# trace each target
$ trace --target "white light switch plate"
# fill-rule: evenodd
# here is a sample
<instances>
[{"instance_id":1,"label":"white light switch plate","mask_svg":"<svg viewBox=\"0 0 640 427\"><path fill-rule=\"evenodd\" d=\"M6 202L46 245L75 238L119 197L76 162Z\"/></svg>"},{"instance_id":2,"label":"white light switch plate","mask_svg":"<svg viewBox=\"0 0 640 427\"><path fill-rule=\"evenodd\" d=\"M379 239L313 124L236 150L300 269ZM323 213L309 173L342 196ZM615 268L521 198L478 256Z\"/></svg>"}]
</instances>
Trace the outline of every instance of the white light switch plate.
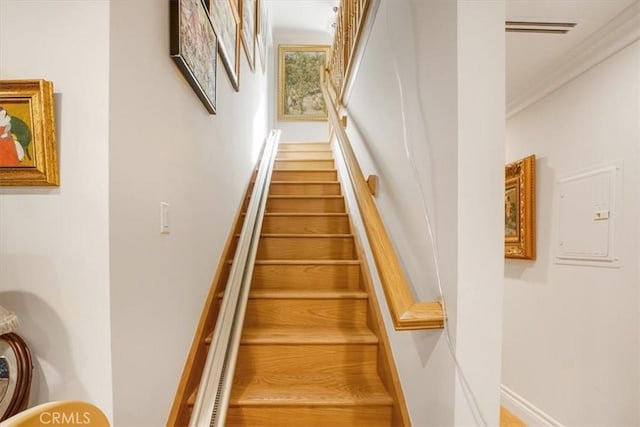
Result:
<instances>
[{"instance_id":1,"label":"white light switch plate","mask_svg":"<svg viewBox=\"0 0 640 427\"><path fill-rule=\"evenodd\" d=\"M170 205L165 202L160 202L160 234L170 234L169 219L169 211Z\"/></svg>"}]
</instances>

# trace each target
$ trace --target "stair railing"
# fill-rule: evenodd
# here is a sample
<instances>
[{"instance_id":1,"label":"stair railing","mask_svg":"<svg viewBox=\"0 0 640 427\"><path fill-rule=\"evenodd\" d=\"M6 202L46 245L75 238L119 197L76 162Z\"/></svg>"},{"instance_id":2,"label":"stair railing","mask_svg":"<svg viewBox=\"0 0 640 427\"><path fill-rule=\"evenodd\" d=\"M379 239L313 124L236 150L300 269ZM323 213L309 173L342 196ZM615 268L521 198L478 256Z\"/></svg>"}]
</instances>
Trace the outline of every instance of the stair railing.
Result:
<instances>
[{"instance_id":1,"label":"stair railing","mask_svg":"<svg viewBox=\"0 0 640 427\"><path fill-rule=\"evenodd\" d=\"M225 422L231 388L253 271L262 225L275 158L280 137L280 130L272 130L267 139L253 189L250 197L246 215L224 294L222 304L198 390L190 422L188 427L206 427L223 426Z\"/></svg>"},{"instance_id":2,"label":"stair railing","mask_svg":"<svg viewBox=\"0 0 640 427\"><path fill-rule=\"evenodd\" d=\"M330 95L326 75L321 86L328 112L329 120L336 137L354 192L368 241L391 315L396 330L435 329L444 327L443 306L438 302L419 302L415 300L387 232L346 133L342 125L336 108Z\"/></svg>"}]
</instances>

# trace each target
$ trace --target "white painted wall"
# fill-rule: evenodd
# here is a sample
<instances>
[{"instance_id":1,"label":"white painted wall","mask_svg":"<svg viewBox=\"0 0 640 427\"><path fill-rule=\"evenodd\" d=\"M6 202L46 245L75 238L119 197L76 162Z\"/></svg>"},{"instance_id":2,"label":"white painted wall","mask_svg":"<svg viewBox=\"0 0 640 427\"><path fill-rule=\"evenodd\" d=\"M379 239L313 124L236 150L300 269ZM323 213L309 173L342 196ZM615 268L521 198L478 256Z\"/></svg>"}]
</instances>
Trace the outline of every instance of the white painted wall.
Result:
<instances>
[{"instance_id":1,"label":"white painted wall","mask_svg":"<svg viewBox=\"0 0 640 427\"><path fill-rule=\"evenodd\" d=\"M274 29L274 38L273 51L269 53L271 59L268 72L270 76L269 83L269 117L272 128L282 129L281 141L309 141L320 142L327 141L329 136L329 129L327 121L280 121L277 117L278 59L278 46L282 44L304 44L331 45L332 41L332 37L329 33L311 32L276 32Z\"/></svg>"},{"instance_id":2,"label":"white painted wall","mask_svg":"<svg viewBox=\"0 0 640 427\"><path fill-rule=\"evenodd\" d=\"M0 187L0 304L14 310L23 324L18 331L30 347L34 358L34 375L31 397L32 405L52 400L79 399L91 401L112 417L109 293L108 177L109 91L109 1L40 1L0 0L0 79L43 78L54 82L60 183L60 188L18 188Z\"/></svg>"},{"instance_id":3,"label":"white painted wall","mask_svg":"<svg viewBox=\"0 0 640 427\"><path fill-rule=\"evenodd\" d=\"M640 111L640 42L634 43L507 121L507 160L511 161L534 153L537 157L537 234L538 256L536 261L506 260L503 361L503 384L534 406L564 425L640 425L640 331L639 256L640 228L637 221L639 209ZM622 225L616 236L616 245L621 257L621 268L615 269L554 264L554 244L557 233L554 183L560 178L575 171L622 159L624 163L622 208L618 218Z\"/></svg>"},{"instance_id":4,"label":"white painted wall","mask_svg":"<svg viewBox=\"0 0 640 427\"><path fill-rule=\"evenodd\" d=\"M165 0L122 1L111 2L111 42L110 171L112 342L114 373L114 409L116 425L138 427L164 425L215 268L250 175L254 146L260 145L266 135L267 113L267 75L250 72L243 51L239 94L233 91L222 64L218 68L217 115L210 116L169 56L168 8ZM161 200L170 203L171 234L159 235L159 207Z\"/></svg>"},{"instance_id":5,"label":"white painted wall","mask_svg":"<svg viewBox=\"0 0 640 427\"><path fill-rule=\"evenodd\" d=\"M449 2L413 0L383 0L347 109L349 118L347 130L365 174L375 173L379 176L380 194L375 200L419 300L439 299L429 233L423 214L422 191L436 238L441 277L448 304L450 333L458 348L457 354L489 425L496 425L498 420L503 264L502 238L504 106L504 1ZM396 332L391 329L389 316L385 314L395 357L414 426L471 425L473 420L457 383L455 370L443 331ZM413 160L407 159L405 139ZM380 301L385 300L378 287ZM412 172L412 161L418 172Z\"/></svg>"}]
</instances>

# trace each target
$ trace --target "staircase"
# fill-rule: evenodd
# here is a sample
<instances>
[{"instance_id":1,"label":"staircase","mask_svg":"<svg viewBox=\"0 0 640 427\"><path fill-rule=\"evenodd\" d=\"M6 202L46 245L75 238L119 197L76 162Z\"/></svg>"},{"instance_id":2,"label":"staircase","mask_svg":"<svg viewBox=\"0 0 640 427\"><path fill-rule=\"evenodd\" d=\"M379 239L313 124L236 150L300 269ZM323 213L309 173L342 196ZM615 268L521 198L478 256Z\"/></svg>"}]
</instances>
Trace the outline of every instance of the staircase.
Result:
<instances>
[{"instance_id":1,"label":"staircase","mask_svg":"<svg viewBox=\"0 0 640 427\"><path fill-rule=\"evenodd\" d=\"M410 423L378 304L357 238L353 233L329 143L281 143L276 159L258 248L226 422L230 426L402 426ZM206 320L197 344L187 362L190 372L181 382L178 395L190 396L181 403L179 399L167 425L182 426L187 424L196 396L197 387L195 371L203 372L205 349L212 341L213 322ZM217 291L218 304L212 304L207 319L216 315L224 293ZM236 243L232 242L225 258L232 256ZM221 272L223 280L229 274Z\"/></svg>"},{"instance_id":2,"label":"staircase","mask_svg":"<svg viewBox=\"0 0 640 427\"><path fill-rule=\"evenodd\" d=\"M391 426L400 414L394 414L395 401L380 377L380 340L370 326L372 320L369 296L362 285L361 266L330 148L329 143L280 143L272 179L245 320L227 418L227 425L266 426Z\"/></svg>"}]
</instances>

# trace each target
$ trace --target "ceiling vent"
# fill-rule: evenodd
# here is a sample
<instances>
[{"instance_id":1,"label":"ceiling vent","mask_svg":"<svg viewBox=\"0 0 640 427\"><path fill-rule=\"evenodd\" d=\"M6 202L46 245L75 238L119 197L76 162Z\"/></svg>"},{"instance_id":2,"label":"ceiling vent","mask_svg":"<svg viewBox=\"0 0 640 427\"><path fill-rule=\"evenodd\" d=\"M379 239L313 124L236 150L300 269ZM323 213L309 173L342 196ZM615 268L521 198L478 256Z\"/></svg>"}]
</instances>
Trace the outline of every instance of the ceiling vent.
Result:
<instances>
[{"instance_id":1,"label":"ceiling vent","mask_svg":"<svg viewBox=\"0 0 640 427\"><path fill-rule=\"evenodd\" d=\"M576 26L576 23L560 22L545 22L523 21L505 21L505 32L528 33L564 34L567 33Z\"/></svg>"}]
</instances>

